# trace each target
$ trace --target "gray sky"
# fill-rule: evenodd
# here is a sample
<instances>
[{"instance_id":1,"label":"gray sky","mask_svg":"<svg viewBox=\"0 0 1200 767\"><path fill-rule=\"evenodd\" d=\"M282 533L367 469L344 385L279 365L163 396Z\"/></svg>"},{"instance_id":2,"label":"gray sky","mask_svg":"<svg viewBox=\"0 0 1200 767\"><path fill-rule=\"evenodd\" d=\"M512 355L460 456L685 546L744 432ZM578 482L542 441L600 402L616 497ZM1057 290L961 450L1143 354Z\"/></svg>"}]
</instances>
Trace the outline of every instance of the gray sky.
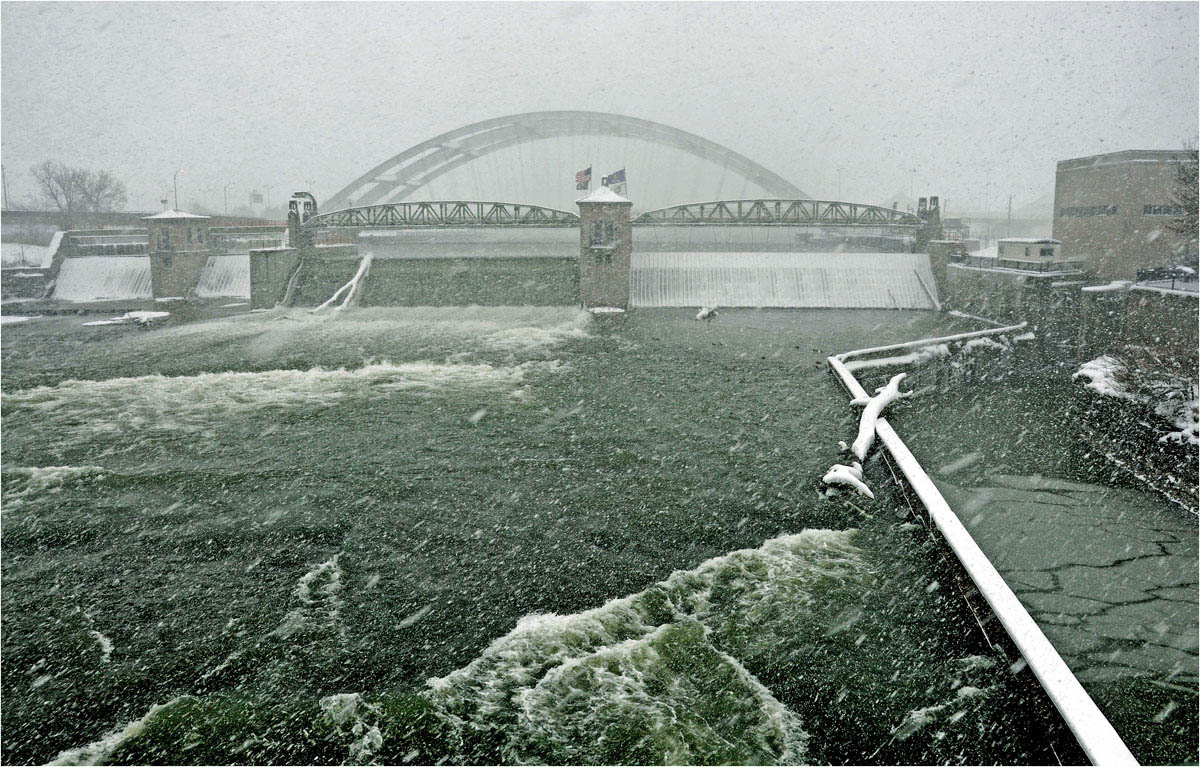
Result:
<instances>
[{"instance_id":1,"label":"gray sky","mask_svg":"<svg viewBox=\"0 0 1200 767\"><path fill-rule=\"evenodd\" d=\"M875 203L907 188L915 167L917 192L942 194L953 212L981 206L986 183L994 210L1010 192L1017 207L1052 191L1056 160L1125 149L1179 148L1197 135L1197 3L1005 3L457 4L3 3L0 7L3 160L15 199L33 190L28 167L45 158L114 171L129 187L131 208L152 209L180 166L180 200L190 200L201 187L218 206L226 181L240 202L249 188L272 185L274 199L312 179L318 198L326 198L375 164L424 139L471 122L517 112L557 109L610 111L650 119L698 133L763 163L815 197L833 197L841 166L843 198Z\"/></svg>"}]
</instances>

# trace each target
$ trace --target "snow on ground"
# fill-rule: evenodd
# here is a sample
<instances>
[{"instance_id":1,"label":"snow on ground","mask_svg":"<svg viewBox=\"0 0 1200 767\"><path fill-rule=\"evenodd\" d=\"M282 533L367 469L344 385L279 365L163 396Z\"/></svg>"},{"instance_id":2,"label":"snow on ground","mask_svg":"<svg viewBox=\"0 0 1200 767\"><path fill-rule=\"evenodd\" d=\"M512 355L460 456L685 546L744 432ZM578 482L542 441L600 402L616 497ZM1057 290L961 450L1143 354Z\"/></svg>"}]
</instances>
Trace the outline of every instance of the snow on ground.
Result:
<instances>
[{"instance_id":1,"label":"snow on ground","mask_svg":"<svg viewBox=\"0 0 1200 767\"><path fill-rule=\"evenodd\" d=\"M1163 442L1189 443L1200 446L1200 400L1183 401L1174 397L1155 403L1155 412L1174 425L1175 429L1159 439ZM1073 380L1087 380L1086 387L1102 395L1139 402L1148 402L1146 398L1127 391L1116 378L1124 364L1108 354L1082 364L1073 376Z\"/></svg>"},{"instance_id":2,"label":"snow on ground","mask_svg":"<svg viewBox=\"0 0 1200 767\"><path fill-rule=\"evenodd\" d=\"M121 316L112 318L105 320L99 320L82 323L83 326L99 326L124 324L128 321L131 320L140 324L149 324L155 320L170 316L170 312L160 311L153 311L140 310L128 312Z\"/></svg>"},{"instance_id":3,"label":"snow on ground","mask_svg":"<svg viewBox=\"0 0 1200 767\"><path fill-rule=\"evenodd\" d=\"M0 256L3 268L46 268L50 266L49 261L52 250L46 246L33 245L18 243L0 243Z\"/></svg>"},{"instance_id":4,"label":"snow on ground","mask_svg":"<svg viewBox=\"0 0 1200 767\"><path fill-rule=\"evenodd\" d=\"M1108 355L1104 355L1080 366L1076 373L1072 375L1073 380L1087 379L1086 387L1102 395L1127 399L1136 399L1128 393L1115 377L1123 364L1115 358Z\"/></svg>"},{"instance_id":5,"label":"snow on ground","mask_svg":"<svg viewBox=\"0 0 1200 767\"><path fill-rule=\"evenodd\" d=\"M40 318L40 315L34 316L0 315L0 325L20 323L35 319Z\"/></svg>"},{"instance_id":6,"label":"snow on ground","mask_svg":"<svg viewBox=\"0 0 1200 767\"><path fill-rule=\"evenodd\" d=\"M1169 401L1161 403L1156 407L1156 412L1172 420L1177 430L1167 434L1160 438L1161 442L1189 443L1193 445L1200 445L1200 400L1194 399L1181 405L1178 401Z\"/></svg>"}]
</instances>

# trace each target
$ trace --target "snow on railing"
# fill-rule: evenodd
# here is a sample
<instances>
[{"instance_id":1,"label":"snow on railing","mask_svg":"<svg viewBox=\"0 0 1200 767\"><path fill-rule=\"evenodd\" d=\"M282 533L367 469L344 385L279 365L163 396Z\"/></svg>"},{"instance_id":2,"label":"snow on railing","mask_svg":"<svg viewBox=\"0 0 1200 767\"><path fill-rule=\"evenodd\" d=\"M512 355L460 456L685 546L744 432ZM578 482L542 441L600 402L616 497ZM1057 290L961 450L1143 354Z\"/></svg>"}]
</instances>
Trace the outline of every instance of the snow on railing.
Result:
<instances>
[{"instance_id":1,"label":"snow on railing","mask_svg":"<svg viewBox=\"0 0 1200 767\"><path fill-rule=\"evenodd\" d=\"M876 433L954 554L998 619L1092 763L1099 765L1134 765L1138 763L1110 722L1105 717L954 512L923 468L885 418L876 419ZM1026 323L1013 326L847 352L827 358L829 365L854 400L869 398L867 392L845 364L850 358L917 347L933 346L950 342L1013 332L1024 328Z\"/></svg>"}]
</instances>

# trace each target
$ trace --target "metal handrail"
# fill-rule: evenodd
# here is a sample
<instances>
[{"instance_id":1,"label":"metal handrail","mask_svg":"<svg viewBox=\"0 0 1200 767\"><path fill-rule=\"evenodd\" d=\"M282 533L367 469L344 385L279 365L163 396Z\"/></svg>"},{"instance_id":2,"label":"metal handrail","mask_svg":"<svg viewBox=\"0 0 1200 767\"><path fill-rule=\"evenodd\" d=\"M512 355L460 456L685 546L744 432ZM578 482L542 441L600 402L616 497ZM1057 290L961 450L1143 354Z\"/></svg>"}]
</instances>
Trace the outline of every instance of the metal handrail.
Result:
<instances>
[{"instance_id":1,"label":"metal handrail","mask_svg":"<svg viewBox=\"0 0 1200 767\"><path fill-rule=\"evenodd\" d=\"M952 551L994 613L1091 762L1097 765L1138 765L1137 761L1114 728L1091 698L954 512L923 468L885 418L880 417L876 424L877 436L896 463ZM826 358L828 364L853 398L868 397L868 393L845 365L847 359L868 354L1013 332L1027 325L1019 325L852 351Z\"/></svg>"}]
</instances>

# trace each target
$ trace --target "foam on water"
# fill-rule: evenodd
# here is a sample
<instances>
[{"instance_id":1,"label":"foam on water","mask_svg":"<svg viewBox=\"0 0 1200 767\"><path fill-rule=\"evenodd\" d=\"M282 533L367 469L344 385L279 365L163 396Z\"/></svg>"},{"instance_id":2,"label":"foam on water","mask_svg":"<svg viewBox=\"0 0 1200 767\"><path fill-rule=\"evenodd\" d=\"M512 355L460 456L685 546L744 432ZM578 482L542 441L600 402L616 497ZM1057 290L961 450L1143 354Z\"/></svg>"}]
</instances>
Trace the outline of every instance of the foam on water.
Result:
<instances>
[{"instance_id":1,"label":"foam on water","mask_svg":"<svg viewBox=\"0 0 1200 767\"><path fill-rule=\"evenodd\" d=\"M344 630L340 620L342 579L343 574L338 562L338 554L315 566L299 579L294 594L301 604L289 613L280 625L273 633L287 639L303 628L332 628L343 634Z\"/></svg>"},{"instance_id":2,"label":"foam on water","mask_svg":"<svg viewBox=\"0 0 1200 767\"><path fill-rule=\"evenodd\" d=\"M423 361L400 364L382 362L351 370L342 369L276 370L257 372L206 373L189 376L168 377L157 375L92 381L70 380L56 385L18 391L3 397L5 416L21 412L36 416L41 427L58 429L77 438L157 432L195 432L235 415L271 408L308 408L329 405L347 398L395 391L426 392L512 390L524 383L529 372L554 372L562 367L556 362L530 362L518 365L456 364Z\"/></svg>"},{"instance_id":3,"label":"foam on water","mask_svg":"<svg viewBox=\"0 0 1200 767\"><path fill-rule=\"evenodd\" d=\"M154 704L144 716L116 730L99 740L81 747L62 751L48 765L95 765L103 762L123 743L141 733L149 722L162 710L183 700L190 699L192 696L180 696L162 704Z\"/></svg>"},{"instance_id":4,"label":"foam on water","mask_svg":"<svg viewBox=\"0 0 1200 767\"><path fill-rule=\"evenodd\" d=\"M3 467L4 499L6 503L23 501L41 495L60 492L64 484L80 480L94 481L103 479L109 472L98 466L50 466L46 467Z\"/></svg>"},{"instance_id":5,"label":"foam on water","mask_svg":"<svg viewBox=\"0 0 1200 767\"><path fill-rule=\"evenodd\" d=\"M346 693L327 696L321 699L319 704L322 711L338 729L343 734L351 738L346 764L369 764L373 755L383 745L383 736L380 725L382 716L379 708L368 703L357 693Z\"/></svg>"},{"instance_id":6,"label":"foam on water","mask_svg":"<svg viewBox=\"0 0 1200 767\"><path fill-rule=\"evenodd\" d=\"M738 551L707 561L694 570L678 572L642 592L575 615L532 615L522 619L514 630L492 643L479 658L457 672L430 681L429 698L465 745L455 760L496 757L505 762L597 763L800 762L808 736L797 718L742 663L769 657L782 630L837 591L860 589L869 573L852 541L854 531L810 530L766 541L761 548ZM498 754L471 754L472 743L500 743Z\"/></svg>"}]
</instances>

